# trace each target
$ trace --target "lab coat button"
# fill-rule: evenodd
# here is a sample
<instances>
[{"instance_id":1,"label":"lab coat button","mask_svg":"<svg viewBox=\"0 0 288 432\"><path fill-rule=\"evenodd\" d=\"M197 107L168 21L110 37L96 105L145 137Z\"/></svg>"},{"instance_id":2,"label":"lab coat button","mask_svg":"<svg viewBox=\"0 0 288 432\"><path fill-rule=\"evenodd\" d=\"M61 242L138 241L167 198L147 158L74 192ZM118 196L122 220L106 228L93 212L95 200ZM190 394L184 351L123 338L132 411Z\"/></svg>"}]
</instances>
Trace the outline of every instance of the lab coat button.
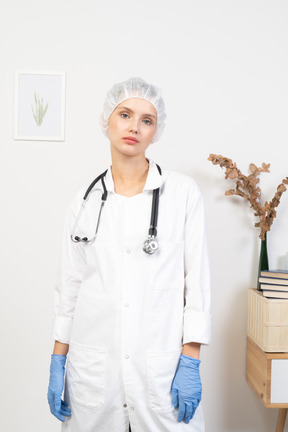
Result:
<instances>
[{"instance_id":1,"label":"lab coat button","mask_svg":"<svg viewBox=\"0 0 288 432\"><path fill-rule=\"evenodd\" d=\"M129 359L129 355L126 355L125 358L128 359Z\"/></svg>"},{"instance_id":2,"label":"lab coat button","mask_svg":"<svg viewBox=\"0 0 288 432\"><path fill-rule=\"evenodd\" d=\"M130 409L133 410L134 410L134 406L131 406Z\"/></svg>"},{"instance_id":3,"label":"lab coat button","mask_svg":"<svg viewBox=\"0 0 288 432\"><path fill-rule=\"evenodd\" d=\"M131 253L131 250L129 249L128 248L126 252L129 254Z\"/></svg>"},{"instance_id":4,"label":"lab coat button","mask_svg":"<svg viewBox=\"0 0 288 432\"><path fill-rule=\"evenodd\" d=\"M125 402L123 406L125 408L127 408L127 404Z\"/></svg>"}]
</instances>

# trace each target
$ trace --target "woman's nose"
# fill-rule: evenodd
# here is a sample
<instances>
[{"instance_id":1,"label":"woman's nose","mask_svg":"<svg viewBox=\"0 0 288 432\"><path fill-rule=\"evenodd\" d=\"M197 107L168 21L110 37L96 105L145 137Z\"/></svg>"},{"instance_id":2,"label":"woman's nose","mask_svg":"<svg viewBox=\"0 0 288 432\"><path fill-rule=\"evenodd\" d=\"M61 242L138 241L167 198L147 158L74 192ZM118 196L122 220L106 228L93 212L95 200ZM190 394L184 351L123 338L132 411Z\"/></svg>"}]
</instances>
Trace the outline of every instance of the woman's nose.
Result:
<instances>
[{"instance_id":1,"label":"woman's nose","mask_svg":"<svg viewBox=\"0 0 288 432\"><path fill-rule=\"evenodd\" d=\"M138 133L139 126L138 125L138 121L136 120L132 120L130 126L130 132L137 133Z\"/></svg>"}]
</instances>

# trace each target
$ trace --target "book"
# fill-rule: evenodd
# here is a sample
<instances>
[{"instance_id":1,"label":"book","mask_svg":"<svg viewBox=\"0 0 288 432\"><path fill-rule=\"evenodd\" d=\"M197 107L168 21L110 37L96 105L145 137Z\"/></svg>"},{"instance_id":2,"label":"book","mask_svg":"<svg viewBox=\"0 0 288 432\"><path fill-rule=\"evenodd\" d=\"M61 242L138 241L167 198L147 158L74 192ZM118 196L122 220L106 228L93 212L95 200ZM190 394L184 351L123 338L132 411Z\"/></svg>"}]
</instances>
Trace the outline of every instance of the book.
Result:
<instances>
[{"instance_id":1,"label":"book","mask_svg":"<svg viewBox=\"0 0 288 432\"><path fill-rule=\"evenodd\" d=\"M263 283L261 283L260 286L261 290L268 290L288 292L288 286L286 285L280 285L272 284L274 285Z\"/></svg>"},{"instance_id":2,"label":"book","mask_svg":"<svg viewBox=\"0 0 288 432\"><path fill-rule=\"evenodd\" d=\"M287 299L288 301L288 292L283 292L272 290L274 291L264 290L262 293L264 294L262 295L268 298L283 299Z\"/></svg>"},{"instance_id":3,"label":"book","mask_svg":"<svg viewBox=\"0 0 288 432\"><path fill-rule=\"evenodd\" d=\"M277 278L284 279L288 279L288 270L281 270L278 269L274 270L265 270L261 271L260 276L265 277Z\"/></svg>"},{"instance_id":4,"label":"book","mask_svg":"<svg viewBox=\"0 0 288 432\"><path fill-rule=\"evenodd\" d=\"M279 285L283 285L288 286L288 279L283 279L268 277L264 277L260 276L259 278L259 282L261 283L268 284Z\"/></svg>"}]
</instances>

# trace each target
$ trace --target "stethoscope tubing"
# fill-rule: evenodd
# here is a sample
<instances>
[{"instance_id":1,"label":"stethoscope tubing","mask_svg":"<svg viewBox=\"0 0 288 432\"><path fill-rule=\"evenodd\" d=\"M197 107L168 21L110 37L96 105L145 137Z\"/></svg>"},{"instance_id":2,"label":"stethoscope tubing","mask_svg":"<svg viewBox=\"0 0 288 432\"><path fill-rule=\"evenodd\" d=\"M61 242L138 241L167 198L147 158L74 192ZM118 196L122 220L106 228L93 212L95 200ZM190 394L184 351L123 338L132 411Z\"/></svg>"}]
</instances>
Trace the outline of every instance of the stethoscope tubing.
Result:
<instances>
[{"instance_id":1,"label":"stethoscope tubing","mask_svg":"<svg viewBox=\"0 0 288 432\"><path fill-rule=\"evenodd\" d=\"M107 191L106 186L104 182L103 177L105 177L106 173L107 173L108 169L107 169L101 174L90 184L85 193L83 199L85 202L88 197L95 184L101 179L102 184L103 188L103 192L104 191L102 196L102 200L106 201L107 195ZM104 194L104 198L103 196Z\"/></svg>"},{"instance_id":2,"label":"stethoscope tubing","mask_svg":"<svg viewBox=\"0 0 288 432\"><path fill-rule=\"evenodd\" d=\"M85 242L85 244L90 244L94 242L97 236L102 210L105 203L108 195L105 183L104 178L108 170L107 168L103 173L98 176L89 186L86 191L83 198L82 204L74 225L72 231L70 238L74 243ZM80 219L85 207L89 197L90 193L95 185L100 179L102 184L103 190L101 201L101 205L96 226L95 233L92 239L89 240L87 237L80 238L80 237L74 235ZM152 241L157 244L158 249L158 243L156 239L157 235L158 207L159 209L159 194L160 188L158 188L153 190L153 195L151 211L150 225L149 229L148 242ZM144 246L143 250L149 253L154 253L149 246ZM161 167L157 164L156 164L158 171L162 175Z\"/></svg>"}]
</instances>

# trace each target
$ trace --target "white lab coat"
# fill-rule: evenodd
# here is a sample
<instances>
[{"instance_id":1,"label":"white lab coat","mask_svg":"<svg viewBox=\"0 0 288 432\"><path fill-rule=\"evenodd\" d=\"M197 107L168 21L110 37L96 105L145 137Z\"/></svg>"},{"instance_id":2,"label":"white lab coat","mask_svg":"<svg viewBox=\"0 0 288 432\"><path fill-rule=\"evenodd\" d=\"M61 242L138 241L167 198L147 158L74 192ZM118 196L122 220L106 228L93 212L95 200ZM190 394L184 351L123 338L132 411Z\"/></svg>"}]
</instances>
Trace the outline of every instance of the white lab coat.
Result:
<instances>
[{"instance_id":1,"label":"white lab coat","mask_svg":"<svg viewBox=\"0 0 288 432\"><path fill-rule=\"evenodd\" d=\"M101 217L97 239L92 245L76 244L71 241L70 236L85 190L80 191L73 201L66 218L58 284L55 293L55 321L53 339L70 345L66 368L65 399L71 406L72 416L62 424L62 432L127 432L129 421L133 432L204 432L204 424L201 402L190 424L177 421L178 410L172 406L171 385L182 349L182 344L190 342L209 343L211 321L209 275L202 196L193 179L186 175L164 170L161 177L154 162L149 158L149 171L143 192L129 198L115 193L113 179L110 166L105 179L108 195ZM93 237L99 211L102 186L100 181L94 188L79 224L76 235ZM158 231L159 249L153 256L142 251L143 243L147 239L150 222L153 189L161 186L159 200Z\"/></svg>"}]
</instances>

